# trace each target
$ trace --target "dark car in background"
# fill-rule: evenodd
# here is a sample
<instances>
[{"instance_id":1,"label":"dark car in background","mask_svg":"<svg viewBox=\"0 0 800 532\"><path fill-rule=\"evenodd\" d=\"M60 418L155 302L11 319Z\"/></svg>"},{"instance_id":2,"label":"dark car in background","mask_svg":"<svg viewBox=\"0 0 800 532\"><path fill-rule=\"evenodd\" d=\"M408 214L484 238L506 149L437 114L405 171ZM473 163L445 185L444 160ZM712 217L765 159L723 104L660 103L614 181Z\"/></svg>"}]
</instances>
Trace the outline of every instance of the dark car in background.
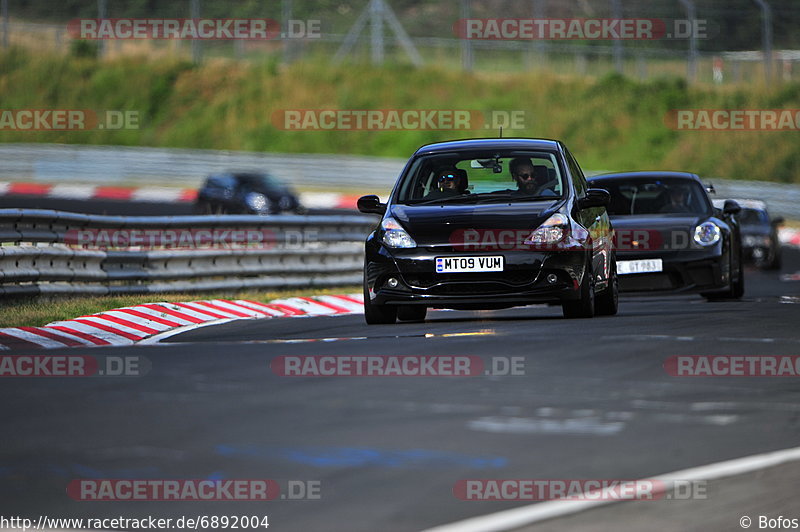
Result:
<instances>
[{"instance_id":1,"label":"dark car in background","mask_svg":"<svg viewBox=\"0 0 800 532\"><path fill-rule=\"evenodd\" d=\"M290 213L303 214L305 210L300 203L297 195L288 185L265 173L246 172L214 174L208 177L203 186L199 189L195 205L195 211L200 214L273 214Z\"/></svg>"},{"instance_id":2,"label":"dark car in background","mask_svg":"<svg viewBox=\"0 0 800 532\"><path fill-rule=\"evenodd\" d=\"M742 237L742 242L745 260L750 261L762 269L780 269L782 260L780 241L778 235L778 228L785 220L781 217L771 218L768 212L766 203L760 200L746 199L736 199L735 201L743 208L736 218L740 225ZM723 204L724 200L714 200L714 205L720 208Z\"/></svg>"},{"instance_id":3,"label":"dark car in background","mask_svg":"<svg viewBox=\"0 0 800 532\"><path fill-rule=\"evenodd\" d=\"M381 220L365 244L364 289L365 318L368 324L424 320L427 308L474 309L495 309L539 303L560 304L566 318L589 318L596 314L617 314L617 284L610 225L605 206L609 200L608 192L589 189L578 163L561 142L550 140L501 138L452 141L422 146L412 155L385 205L375 196L364 196L357 202L361 212L381 214Z\"/></svg>"},{"instance_id":4,"label":"dark car in background","mask_svg":"<svg viewBox=\"0 0 800 532\"><path fill-rule=\"evenodd\" d=\"M697 292L709 299L738 299L744 294L743 253L739 226L735 217L741 210L736 201L726 200L720 210L714 207L700 178L696 174L677 172L630 172L594 176L588 180L591 187L606 189L612 195L608 210L614 229L620 290L635 292L665 291Z\"/></svg>"}]
</instances>

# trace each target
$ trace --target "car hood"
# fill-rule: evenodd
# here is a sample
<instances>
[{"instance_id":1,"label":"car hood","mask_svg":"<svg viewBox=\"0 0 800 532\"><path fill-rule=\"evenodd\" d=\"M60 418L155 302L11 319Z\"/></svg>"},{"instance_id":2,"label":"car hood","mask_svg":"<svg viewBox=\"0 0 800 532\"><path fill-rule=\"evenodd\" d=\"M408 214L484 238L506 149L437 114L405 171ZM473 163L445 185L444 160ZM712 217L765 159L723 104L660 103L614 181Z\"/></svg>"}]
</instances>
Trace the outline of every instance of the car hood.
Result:
<instances>
[{"instance_id":1,"label":"car hood","mask_svg":"<svg viewBox=\"0 0 800 532\"><path fill-rule=\"evenodd\" d=\"M532 230L538 227L561 206L563 199L518 203L496 203L477 205L392 205L389 214L402 224L419 246L448 245L454 233L468 229L485 230Z\"/></svg>"},{"instance_id":2,"label":"car hood","mask_svg":"<svg viewBox=\"0 0 800 532\"><path fill-rule=\"evenodd\" d=\"M623 216L615 215L610 217L614 229L616 248L618 252L635 251L647 251L684 249L691 245L695 227L711 218L708 214L692 215L681 214L675 215L665 215L631 215Z\"/></svg>"},{"instance_id":3,"label":"car hood","mask_svg":"<svg viewBox=\"0 0 800 532\"><path fill-rule=\"evenodd\" d=\"M742 235L767 236L771 235L773 229L769 226L757 225L741 225L740 228Z\"/></svg>"}]
</instances>

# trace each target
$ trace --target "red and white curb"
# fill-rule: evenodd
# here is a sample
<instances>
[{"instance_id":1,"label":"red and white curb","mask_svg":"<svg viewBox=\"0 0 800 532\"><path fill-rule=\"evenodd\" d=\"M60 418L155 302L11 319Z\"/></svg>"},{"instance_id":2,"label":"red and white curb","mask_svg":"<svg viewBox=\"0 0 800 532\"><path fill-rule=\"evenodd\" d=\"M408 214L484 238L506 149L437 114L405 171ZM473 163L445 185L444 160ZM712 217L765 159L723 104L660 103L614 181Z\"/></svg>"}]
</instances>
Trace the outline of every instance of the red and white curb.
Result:
<instances>
[{"instance_id":1,"label":"red and white curb","mask_svg":"<svg viewBox=\"0 0 800 532\"><path fill-rule=\"evenodd\" d=\"M332 315L363 313L363 297L359 294L344 295L323 295L311 297L294 297L275 300L265 303L246 300L225 300L221 299L173 303L150 303L114 309L65 321L54 322L42 327L21 327L0 329L0 350L42 348L86 347L136 344L158 336L162 337L172 332L239 319L269 318Z\"/></svg>"},{"instance_id":2,"label":"red and white curb","mask_svg":"<svg viewBox=\"0 0 800 532\"><path fill-rule=\"evenodd\" d=\"M127 187L72 184L49 184L18 182L6 182L0 181L0 196L36 196L57 199L90 200L111 200L144 202L148 201L178 203L195 201L198 190L191 188L151 187ZM355 209L358 196L346 195L335 193L300 193L300 201L306 208L332 208Z\"/></svg>"}]
</instances>

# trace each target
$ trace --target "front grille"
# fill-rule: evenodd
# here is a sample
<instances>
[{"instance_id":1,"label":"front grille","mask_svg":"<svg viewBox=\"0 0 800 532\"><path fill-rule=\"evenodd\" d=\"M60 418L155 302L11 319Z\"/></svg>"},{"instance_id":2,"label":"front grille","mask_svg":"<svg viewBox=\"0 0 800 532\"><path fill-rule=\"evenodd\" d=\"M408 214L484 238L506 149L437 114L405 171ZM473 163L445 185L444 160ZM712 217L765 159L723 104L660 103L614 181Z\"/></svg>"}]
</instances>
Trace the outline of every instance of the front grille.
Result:
<instances>
[{"instance_id":1,"label":"front grille","mask_svg":"<svg viewBox=\"0 0 800 532\"><path fill-rule=\"evenodd\" d=\"M509 285L517 287L532 283L535 279L535 273L528 271L506 271L508 272L464 273L438 274L432 273L409 274L405 276L405 280L408 285L419 288L428 288L437 284L482 283L496 284L505 286L507 289Z\"/></svg>"},{"instance_id":2,"label":"front grille","mask_svg":"<svg viewBox=\"0 0 800 532\"><path fill-rule=\"evenodd\" d=\"M620 290L627 291L669 290L677 288L677 285L671 275L664 273L651 273L649 274L643 274L621 275L619 277Z\"/></svg>"}]
</instances>

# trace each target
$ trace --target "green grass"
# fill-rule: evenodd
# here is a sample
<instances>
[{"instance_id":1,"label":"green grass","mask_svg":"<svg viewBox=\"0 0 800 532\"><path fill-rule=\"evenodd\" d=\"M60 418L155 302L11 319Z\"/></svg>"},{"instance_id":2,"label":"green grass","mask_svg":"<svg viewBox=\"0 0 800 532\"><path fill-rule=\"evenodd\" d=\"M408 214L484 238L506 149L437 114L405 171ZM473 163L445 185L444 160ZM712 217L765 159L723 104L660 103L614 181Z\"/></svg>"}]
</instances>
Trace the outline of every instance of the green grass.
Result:
<instances>
[{"instance_id":1,"label":"green grass","mask_svg":"<svg viewBox=\"0 0 800 532\"><path fill-rule=\"evenodd\" d=\"M0 87L4 108L132 110L140 112L141 129L120 131L98 130L75 132L0 131L0 142L53 142L244 150L298 153L339 153L405 157L422 144L442 140L494 135L496 131L482 128L468 131L283 131L270 122L273 112L287 109L459 109L481 111L524 111L525 129L506 131L506 135L558 138L564 140L586 170L624 170L663 169L692 171L708 176L800 183L800 151L796 131L770 132L727 132L673 131L664 122L670 108L800 108L800 85L714 87L707 85L688 86L678 77L639 82L615 75L598 78L561 76L552 70L513 74L493 72L465 73L452 69L396 65L382 68L361 64L334 66L329 61L312 59L283 68L271 55L258 62L211 58L198 67L182 60L127 57L105 61L67 56L49 56L13 49L0 55Z\"/></svg>"},{"instance_id":2,"label":"green grass","mask_svg":"<svg viewBox=\"0 0 800 532\"><path fill-rule=\"evenodd\" d=\"M260 291L244 292L236 294L226 293L195 294L173 293L154 295L108 296L46 296L35 298L22 298L7 301L0 309L0 327L42 326L54 321L67 320L116 308L155 302L177 302L216 299L246 299L263 302L286 297L331 294L341 294L360 293L361 287L346 286L337 288L321 289L292 289L272 291Z\"/></svg>"}]
</instances>

